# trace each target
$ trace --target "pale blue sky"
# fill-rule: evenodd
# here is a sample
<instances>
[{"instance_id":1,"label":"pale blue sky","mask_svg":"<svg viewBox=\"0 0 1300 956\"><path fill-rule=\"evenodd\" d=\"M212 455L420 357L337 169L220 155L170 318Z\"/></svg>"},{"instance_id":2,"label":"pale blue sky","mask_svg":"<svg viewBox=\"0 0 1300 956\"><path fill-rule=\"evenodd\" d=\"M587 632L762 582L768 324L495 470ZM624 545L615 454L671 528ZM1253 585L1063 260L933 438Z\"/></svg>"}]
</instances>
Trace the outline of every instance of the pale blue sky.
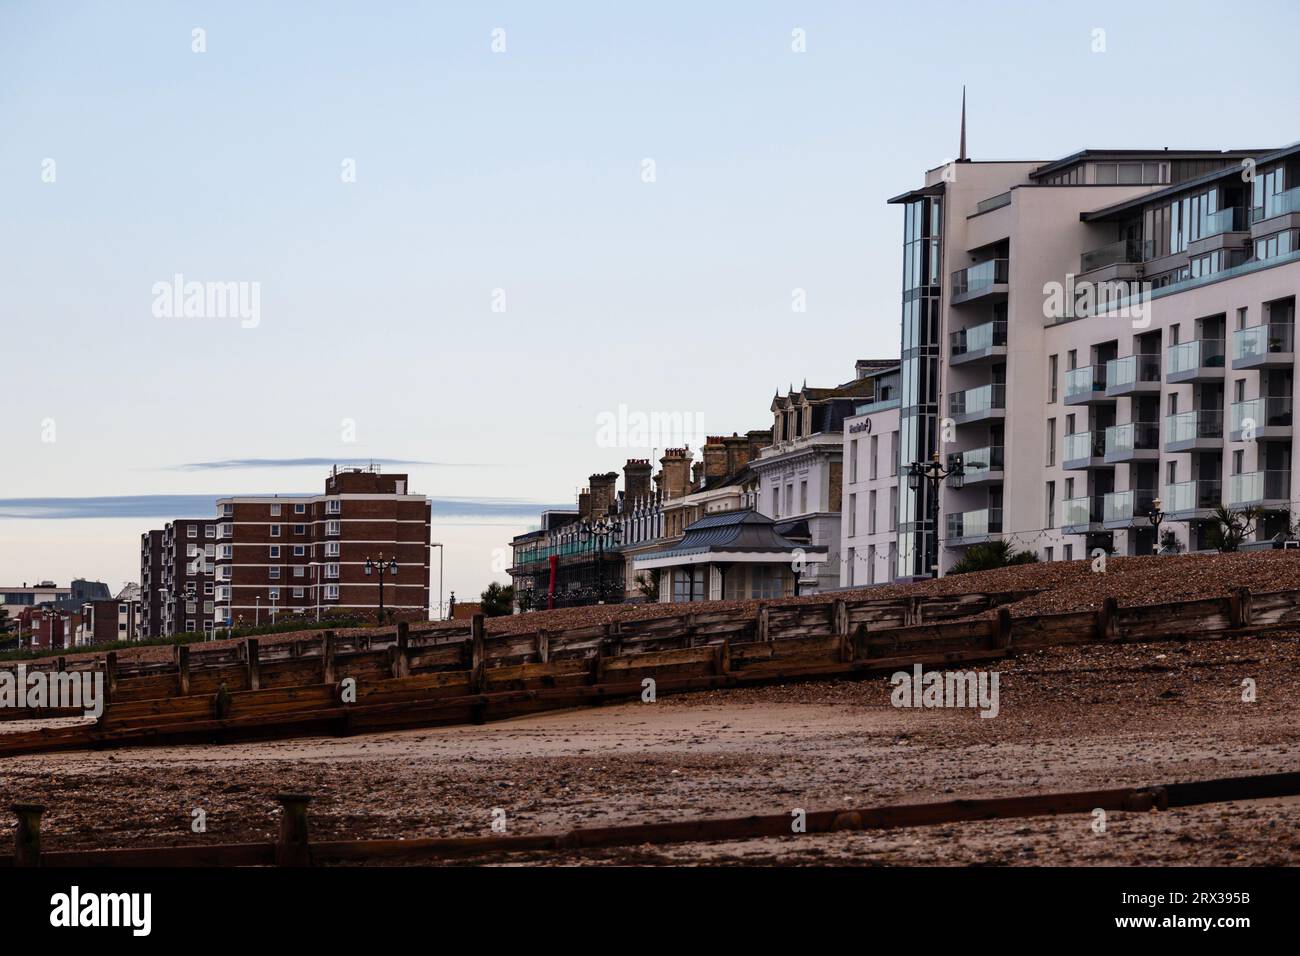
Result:
<instances>
[{"instance_id":1,"label":"pale blue sky","mask_svg":"<svg viewBox=\"0 0 1300 956\"><path fill-rule=\"evenodd\" d=\"M0 2L0 267L4 412L0 419L0 498L302 491L321 486L320 466L179 469L185 463L250 459L382 457L444 463L409 467L415 489L437 497L567 500L589 473L618 467L633 450L596 448L596 415L616 408L692 412L716 432L765 426L774 386L845 381L855 358L897 354L900 216L883 202L955 154L960 85L969 85L969 146L973 158L1055 158L1085 146L1225 148L1277 146L1300 138L1293 47L1300 17L1290 2L1222 3L542 3L30 3ZM0 521L0 581L84 574L115 582L136 576L136 538L105 521ZM232 319L155 319L151 287L173 276L261 283L261 324L248 330ZM497 514L492 532L442 531L462 594L491 578L486 543L522 526ZM793 288L807 289L808 313L791 314ZM207 53L191 52L193 28L206 29ZM344 159L356 159L357 182L339 181ZM793 29L806 30L807 53L791 52ZM505 29L506 53L490 52L493 29ZM356 421L356 442L340 441L342 419ZM490 310L493 288L506 291L506 313ZM1106 53L1092 53L1093 29L1106 30ZM641 182L644 158L656 161L657 182ZM56 182L41 182L43 160L56 161ZM41 441L47 418L57 440Z\"/></svg>"}]
</instances>

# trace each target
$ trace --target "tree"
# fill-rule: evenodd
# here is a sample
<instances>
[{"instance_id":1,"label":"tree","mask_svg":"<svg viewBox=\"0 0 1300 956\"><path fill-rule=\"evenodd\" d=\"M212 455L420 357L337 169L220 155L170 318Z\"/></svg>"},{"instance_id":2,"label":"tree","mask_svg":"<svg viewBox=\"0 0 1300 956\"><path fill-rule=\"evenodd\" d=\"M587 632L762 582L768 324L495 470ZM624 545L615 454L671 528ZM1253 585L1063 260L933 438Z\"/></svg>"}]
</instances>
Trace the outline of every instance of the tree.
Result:
<instances>
[{"instance_id":1,"label":"tree","mask_svg":"<svg viewBox=\"0 0 1300 956\"><path fill-rule=\"evenodd\" d=\"M1027 551L1015 551L1010 542L1002 539L974 545L968 548L964 557L949 569L948 574L960 574L1038 562L1038 558L1035 553Z\"/></svg>"},{"instance_id":2,"label":"tree","mask_svg":"<svg viewBox=\"0 0 1300 956\"><path fill-rule=\"evenodd\" d=\"M514 601L514 592L512 584L503 586L496 582L492 582L481 594L481 602L482 612L486 617L504 616L512 613Z\"/></svg>"},{"instance_id":3,"label":"tree","mask_svg":"<svg viewBox=\"0 0 1300 956\"><path fill-rule=\"evenodd\" d=\"M659 598L659 569L653 569L648 573L641 573L636 579L635 586L648 603L656 603Z\"/></svg>"},{"instance_id":4,"label":"tree","mask_svg":"<svg viewBox=\"0 0 1300 956\"><path fill-rule=\"evenodd\" d=\"M1207 535L1210 545L1221 552L1235 552L1240 550L1240 545L1254 533L1263 514L1260 509L1252 507L1238 511L1234 511L1220 504L1214 510L1210 525L1207 530Z\"/></svg>"}]
</instances>

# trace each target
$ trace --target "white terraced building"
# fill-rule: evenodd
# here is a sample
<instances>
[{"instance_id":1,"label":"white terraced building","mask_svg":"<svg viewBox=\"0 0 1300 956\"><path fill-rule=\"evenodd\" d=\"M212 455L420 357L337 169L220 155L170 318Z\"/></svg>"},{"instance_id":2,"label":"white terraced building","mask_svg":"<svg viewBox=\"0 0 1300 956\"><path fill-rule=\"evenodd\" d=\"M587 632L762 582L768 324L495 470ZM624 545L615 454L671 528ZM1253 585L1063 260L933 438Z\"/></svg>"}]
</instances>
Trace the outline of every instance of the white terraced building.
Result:
<instances>
[{"instance_id":1,"label":"white terraced building","mask_svg":"<svg viewBox=\"0 0 1300 956\"><path fill-rule=\"evenodd\" d=\"M914 578L947 570L974 543L1003 537L1047 560L1081 558L1097 546L1129 554L1152 553L1157 544L1153 510L1182 549L1205 550L1214 506L1266 510L1252 537L1263 542L1288 529L1300 489L1293 467L1296 297L1300 284L1300 144L1284 148L1223 151L1087 150L1049 162L976 162L964 158L928 172L921 187L890 199L904 212L901 362L898 406L868 407L845 423L845 446L866 454L865 436L898 434L896 460L845 486L845 500L897 500L893 534L876 524L870 541L842 536L841 551L858 556L870 546L874 573L841 571L841 585ZM946 468L963 461L965 477L909 482L908 466L937 456Z\"/></svg>"}]
</instances>

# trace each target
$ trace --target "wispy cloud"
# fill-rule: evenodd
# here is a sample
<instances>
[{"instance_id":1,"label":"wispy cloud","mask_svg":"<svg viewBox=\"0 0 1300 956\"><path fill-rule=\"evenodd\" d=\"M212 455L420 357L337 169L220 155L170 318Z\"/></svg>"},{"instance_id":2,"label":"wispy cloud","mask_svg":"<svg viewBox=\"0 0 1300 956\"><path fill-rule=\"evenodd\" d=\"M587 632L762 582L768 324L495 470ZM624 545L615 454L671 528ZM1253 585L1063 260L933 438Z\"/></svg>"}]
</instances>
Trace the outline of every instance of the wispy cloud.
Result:
<instances>
[{"instance_id":1,"label":"wispy cloud","mask_svg":"<svg viewBox=\"0 0 1300 956\"><path fill-rule=\"evenodd\" d=\"M158 495L103 497L34 498L0 498L0 519L41 519L150 518L171 519L214 516L219 495ZM535 519L541 510L572 507L507 498L449 498L431 498L431 510L434 518L500 518Z\"/></svg>"},{"instance_id":2,"label":"wispy cloud","mask_svg":"<svg viewBox=\"0 0 1300 956\"><path fill-rule=\"evenodd\" d=\"M184 463L165 467L165 470L190 471L306 467L327 467L336 465L346 467L366 466L373 464L389 466L481 467L496 467L488 464L444 462L382 458L346 459L327 457L298 457L294 458L261 458L229 459Z\"/></svg>"}]
</instances>

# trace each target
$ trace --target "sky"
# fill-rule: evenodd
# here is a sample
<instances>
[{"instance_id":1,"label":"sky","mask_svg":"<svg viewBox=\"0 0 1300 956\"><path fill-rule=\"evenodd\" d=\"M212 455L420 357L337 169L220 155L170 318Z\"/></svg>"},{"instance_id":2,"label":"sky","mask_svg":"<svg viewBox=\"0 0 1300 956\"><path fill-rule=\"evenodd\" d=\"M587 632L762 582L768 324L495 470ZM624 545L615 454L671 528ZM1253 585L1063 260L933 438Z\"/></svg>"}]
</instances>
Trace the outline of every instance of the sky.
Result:
<instances>
[{"instance_id":1,"label":"sky","mask_svg":"<svg viewBox=\"0 0 1300 956\"><path fill-rule=\"evenodd\" d=\"M138 533L220 495L321 491L329 463L380 460L435 500L434 538L445 542L445 586L467 600L505 573L501 550L547 506L569 504L588 477L692 436L767 427L773 390L848 381L856 358L897 357L901 216L884 202L956 155L961 88L967 86L969 155L976 159L1054 159L1082 148L1267 148L1300 139L1294 47L1300 11L1293 3L945 3L788 2L526 3L0 2L0 401L0 584L83 576L118 585L138 578ZM171 308L174 277L207 290L234 282L246 308L200 296L198 315ZM657 413L684 427L646 436L608 424Z\"/></svg>"}]
</instances>

